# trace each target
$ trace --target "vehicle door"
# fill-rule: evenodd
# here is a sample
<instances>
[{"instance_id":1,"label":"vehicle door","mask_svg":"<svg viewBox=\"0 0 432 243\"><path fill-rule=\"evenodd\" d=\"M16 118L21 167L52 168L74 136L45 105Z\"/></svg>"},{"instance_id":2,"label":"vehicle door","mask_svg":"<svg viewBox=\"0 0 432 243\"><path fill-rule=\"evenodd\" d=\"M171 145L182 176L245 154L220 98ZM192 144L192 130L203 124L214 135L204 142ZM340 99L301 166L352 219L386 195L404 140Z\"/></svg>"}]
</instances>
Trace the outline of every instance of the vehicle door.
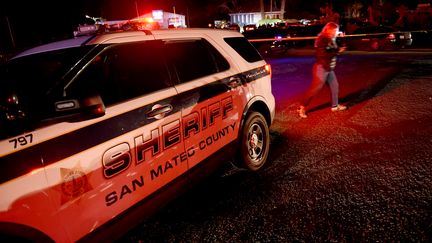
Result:
<instances>
[{"instance_id":1,"label":"vehicle door","mask_svg":"<svg viewBox=\"0 0 432 243\"><path fill-rule=\"evenodd\" d=\"M52 52L48 54L32 55L11 59L0 67L0 163L1 167L0 178L0 234L10 234L22 237L41 237L40 241L45 241L47 236L63 241L68 240L65 232L60 224L56 209L52 207L51 200L50 186L47 181L44 166L47 162L43 160L46 153L55 152L57 148L53 142L55 137L62 133L61 129L54 130L50 128L51 121L42 121L43 114L46 109L44 105L45 95L48 89L59 79L57 74L69 69L69 62L76 62L76 56L80 56L89 50L76 50ZM61 61L57 58L65 54L70 58L65 58Z\"/></svg>"},{"instance_id":2,"label":"vehicle door","mask_svg":"<svg viewBox=\"0 0 432 243\"><path fill-rule=\"evenodd\" d=\"M179 94L176 103L182 104L182 132L190 170L196 171L202 161L218 154L222 150L228 150L234 147L231 143L237 138L243 110L246 103L246 97L243 91L243 78L235 64L228 60L223 51L216 48L218 44L209 40L199 37L186 39L165 39L164 42L169 64L173 68L179 83L175 86ZM226 159L217 161L226 163Z\"/></svg>"},{"instance_id":3,"label":"vehicle door","mask_svg":"<svg viewBox=\"0 0 432 243\"><path fill-rule=\"evenodd\" d=\"M39 149L42 142L38 131L31 131L9 137L2 133L0 138L0 162L2 170L0 176L0 239L3 233L10 234L18 233L23 237L30 236L30 231L23 229L38 229L43 232L49 232L51 228L41 222L47 221L58 222L55 212L51 206L50 195L46 192L47 182L43 168L42 157L42 153ZM58 228L56 232L50 232L53 234L64 235L63 228ZM36 212L43 212L42 214L34 213ZM6 129L0 125L1 129ZM19 229L16 225L21 225Z\"/></svg>"},{"instance_id":4,"label":"vehicle door","mask_svg":"<svg viewBox=\"0 0 432 243\"><path fill-rule=\"evenodd\" d=\"M168 187L180 181L179 177L187 170L187 162L183 159L184 147L183 142L180 138L180 122L181 112L180 107L173 104L173 99L176 95L176 91L171 84L167 69L160 52L161 43L155 40L140 42L108 45L85 65L70 82L65 84L62 91L66 101L59 107L64 108L69 107L68 101L83 100L87 103L96 103L100 97L106 110L101 117L93 119L78 119L56 124L46 129L55 135L52 150L43 160L48 163L46 171L51 190L53 203L72 241L76 241L82 236L94 231L100 226L110 220L117 221L126 216L133 216L132 209L149 202ZM96 111L104 107L95 107Z\"/></svg>"}]
</instances>

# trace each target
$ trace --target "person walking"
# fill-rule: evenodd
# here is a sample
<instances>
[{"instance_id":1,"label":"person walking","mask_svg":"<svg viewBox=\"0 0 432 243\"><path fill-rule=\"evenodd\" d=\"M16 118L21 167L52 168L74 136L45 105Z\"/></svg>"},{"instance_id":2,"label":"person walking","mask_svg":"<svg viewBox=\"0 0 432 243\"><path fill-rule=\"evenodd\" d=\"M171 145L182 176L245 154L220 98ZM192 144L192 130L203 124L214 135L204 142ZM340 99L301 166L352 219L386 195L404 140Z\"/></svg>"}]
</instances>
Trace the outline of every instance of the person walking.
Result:
<instances>
[{"instance_id":1,"label":"person walking","mask_svg":"<svg viewBox=\"0 0 432 243\"><path fill-rule=\"evenodd\" d=\"M339 86L334 70L336 63L337 55L346 50L346 47L337 47L336 39L339 29L339 25L333 22L328 22L323 28L316 38L314 46L316 50L316 60L312 69L312 82L308 89L298 110L300 118L307 118L306 108L314 97L326 83L329 85L331 93L331 99L332 105L331 110L332 112L347 110L346 106L339 104L338 100Z\"/></svg>"}]
</instances>

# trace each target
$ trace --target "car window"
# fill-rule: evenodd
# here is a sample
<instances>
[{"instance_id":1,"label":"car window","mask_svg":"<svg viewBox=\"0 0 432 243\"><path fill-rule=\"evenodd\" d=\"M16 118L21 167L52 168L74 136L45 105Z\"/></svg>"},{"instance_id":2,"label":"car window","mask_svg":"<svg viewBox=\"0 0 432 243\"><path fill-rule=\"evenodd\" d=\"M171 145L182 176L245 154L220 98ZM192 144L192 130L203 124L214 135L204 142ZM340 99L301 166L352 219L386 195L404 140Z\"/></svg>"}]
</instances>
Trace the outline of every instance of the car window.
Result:
<instances>
[{"instance_id":1,"label":"car window","mask_svg":"<svg viewBox=\"0 0 432 243\"><path fill-rule=\"evenodd\" d=\"M232 37L228 38L224 38L225 42L229 45L241 56L247 61L251 63L254 62L259 61L264 59L261 56L252 44L246 39L242 37Z\"/></svg>"},{"instance_id":2,"label":"car window","mask_svg":"<svg viewBox=\"0 0 432 243\"><path fill-rule=\"evenodd\" d=\"M387 33L395 31L391 28L385 27L366 27L364 28L360 28L354 31L353 33L355 34L359 34L376 33Z\"/></svg>"},{"instance_id":3,"label":"car window","mask_svg":"<svg viewBox=\"0 0 432 243\"><path fill-rule=\"evenodd\" d=\"M58 50L31 55L11 60L0 67L1 95L9 95L6 91L8 90L17 94L21 98L28 100L28 103L31 104L46 97L50 91L74 65L86 55L94 46L85 46L83 47L78 47Z\"/></svg>"},{"instance_id":4,"label":"car window","mask_svg":"<svg viewBox=\"0 0 432 243\"><path fill-rule=\"evenodd\" d=\"M12 118L19 116L24 119L31 119L36 122L49 117L53 113L54 107L50 102L59 97L59 94L51 92L57 84L59 84L65 75L88 53L95 47L93 46L84 46L39 53L12 59L0 66L0 136L8 136L15 133L11 130L19 131L21 128L17 120L19 119ZM8 129L9 125L14 129Z\"/></svg>"},{"instance_id":5,"label":"car window","mask_svg":"<svg viewBox=\"0 0 432 243\"><path fill-rule=\"evenodd\" d=\"M166 40L165 43L166 58L175 70L179 80L182 83L202 77L215 73L224 71L229 69L229 64L223 56L209 43L203 39L197 39L195 40Z\"/></svg>"},{"instance_id":6,"label":"car window","mask_svg":"<svg viewBox=\"0 0 432 243\"><path fill-rule=\"evenodd\" d=\"M141 96L170 86L169 77L164 61L161 54L161 42L157 41L147 41L135 43L120 44L109 47L93 59L85 69L66 89L67 96L78 97L91 95L94 93L100 94L106 106Z\"/></svg>"}]
</instances>

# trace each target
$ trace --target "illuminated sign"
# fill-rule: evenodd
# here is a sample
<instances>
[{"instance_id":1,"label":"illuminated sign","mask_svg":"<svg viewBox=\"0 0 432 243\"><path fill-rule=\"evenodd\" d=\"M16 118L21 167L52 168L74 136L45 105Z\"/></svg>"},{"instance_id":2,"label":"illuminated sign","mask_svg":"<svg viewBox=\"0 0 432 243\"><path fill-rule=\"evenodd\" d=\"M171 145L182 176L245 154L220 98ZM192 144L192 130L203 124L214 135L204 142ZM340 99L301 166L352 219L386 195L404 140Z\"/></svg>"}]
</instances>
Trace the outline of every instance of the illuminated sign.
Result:
<instances>
[{"instance_id":1,"label":"illuminated sign","mask_svg":"<svg viewBox=\"0 0 432 243\"><path fill-rule=\"evenodd\" d=\"M158 20L162 20L163 18L163 11L161 10L153 10L152 13L153 19Z\"/></svg>"}]
</instances>

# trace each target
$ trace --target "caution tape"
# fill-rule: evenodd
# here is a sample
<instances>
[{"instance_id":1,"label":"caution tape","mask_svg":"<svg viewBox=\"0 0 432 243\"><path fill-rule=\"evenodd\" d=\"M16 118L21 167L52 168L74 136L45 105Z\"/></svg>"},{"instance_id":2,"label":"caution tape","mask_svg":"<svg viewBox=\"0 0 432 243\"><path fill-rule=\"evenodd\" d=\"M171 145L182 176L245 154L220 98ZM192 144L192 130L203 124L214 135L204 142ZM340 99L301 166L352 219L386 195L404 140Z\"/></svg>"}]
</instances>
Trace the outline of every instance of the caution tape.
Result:
<instances>
[{"instance_id":1,"label":"caution tape","mask_svg":"<svg viewBox=\"0 0 432 243\"><path fill-rule=\"evenodd\" d=\"M258 42L279 41L289 41L308 40L312 40L318 38L315 36L295 37L289 37L291 36L285 37L277 36L273 38L247 39L251 42ZM338 36L338 38L343 38L362 37L368 37L379 36L391 34L411 33L409 34L416 33L427 33L430 31L424 30L420 30L416 31L405 31L387 32L379 33L359 34L354 34Z\"/></svg>"}]
</instances>

